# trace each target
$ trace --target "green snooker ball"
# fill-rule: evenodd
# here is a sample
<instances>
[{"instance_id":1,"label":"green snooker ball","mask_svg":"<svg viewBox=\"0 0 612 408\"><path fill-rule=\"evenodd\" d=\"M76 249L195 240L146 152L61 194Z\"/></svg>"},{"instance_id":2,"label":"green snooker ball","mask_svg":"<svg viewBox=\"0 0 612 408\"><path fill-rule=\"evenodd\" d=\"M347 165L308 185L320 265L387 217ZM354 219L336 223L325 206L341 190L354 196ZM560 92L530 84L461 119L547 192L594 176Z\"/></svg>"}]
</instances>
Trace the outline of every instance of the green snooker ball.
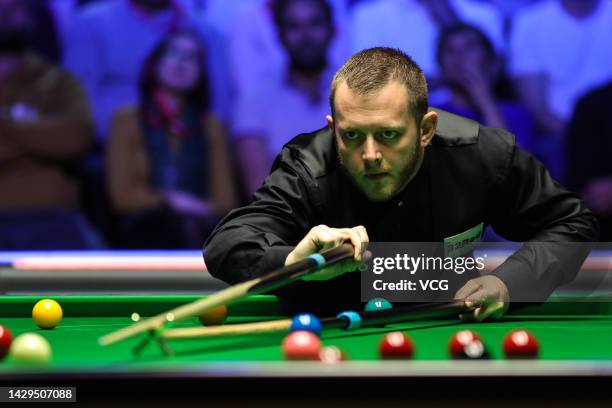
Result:
<instances>
[{"instance_id":1,"label":"green snooker ball","mask_svg":"<svg viewBox=\"0 0 612 408\"><path fill-rule=\"evenodd\" d=\"M390 302L383 298L374 298L369 301L366 305L364 309L365 312L370 312L387 310L392 309L392 305Z\"/></svg>"}]
</instances>

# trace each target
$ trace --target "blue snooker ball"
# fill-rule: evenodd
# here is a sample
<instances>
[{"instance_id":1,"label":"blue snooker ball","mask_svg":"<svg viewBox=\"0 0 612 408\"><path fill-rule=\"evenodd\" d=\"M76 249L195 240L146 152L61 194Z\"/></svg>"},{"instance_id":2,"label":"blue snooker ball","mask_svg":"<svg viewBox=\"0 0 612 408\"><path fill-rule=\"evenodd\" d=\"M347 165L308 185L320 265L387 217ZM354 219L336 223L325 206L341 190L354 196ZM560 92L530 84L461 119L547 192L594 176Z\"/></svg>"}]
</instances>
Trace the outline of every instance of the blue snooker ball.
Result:
<instances>
[{"instance_id":1,"label":"blue snooker ball","mask_svg":"<svg viewBox=\"0 0 612 408\"><path fill-rule=\"evenodd\" d=\"M322 330L322 326L320 321L315 315L307 313L302 313L293 317L290 328L290 333L301 330L307 331L319 336Z\"/></svg>"},{"instance_id":2,"label":"blue snooker ball","mask_svg":"<svg viewBox=\"0 0 612 408\"><path fill-rule=\"evenodd\" d=\"M366 305L364 309L365 312L369 312L387 310L392 309L392 304L387 300L383 298L374 298L369 301Z\"/></svg>"}]
</instances>

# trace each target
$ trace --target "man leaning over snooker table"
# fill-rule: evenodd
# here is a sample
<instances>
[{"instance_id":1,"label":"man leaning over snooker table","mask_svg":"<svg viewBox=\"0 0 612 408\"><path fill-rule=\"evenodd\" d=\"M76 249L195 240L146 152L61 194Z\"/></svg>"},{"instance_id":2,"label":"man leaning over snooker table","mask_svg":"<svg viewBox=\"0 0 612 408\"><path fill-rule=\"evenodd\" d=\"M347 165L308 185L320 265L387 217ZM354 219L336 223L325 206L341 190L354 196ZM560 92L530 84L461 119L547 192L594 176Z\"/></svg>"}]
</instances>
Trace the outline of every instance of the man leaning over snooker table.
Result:
<instances>
[{"instance_id":1,"label":"man leaning over snooker table","mask_svg":"<svg viewBox=\"0 0 612 408\"><path fill-rule=\"evenodd\" d=\"M515 145L514 136L506 131L483 126L473 121L446 112L429 109L426 82L421 70L410 57L397 50L386 48L373 48L359 52L349 59L333 78L330 95L331 115L326 117L328 126L313 133L298 135L284 146L263 186L254 195L254 201L248 206L234 210L220 222L205 245L205 260L210 274L231 284L251 279L320 251L350 241L356 249L354 259L312 274L276 292L288 312L307 311L324 316L360 307L360 275L354 272L360 264L363 242L439 242L479 224L490 225L505 239L522 242L592 242L597 240L598 230L596 219L577 197L555 182L541 163ZM471 311L466 317L479 321L498 318L508 309L509 304L538 296L544 300L557 287L573 279L581 262L574 268L567 268L587 256L555 243L554 246L523 248L489 275L472 278L457 288L455 298L464 300Z\"/></svg>"}]
</instances>

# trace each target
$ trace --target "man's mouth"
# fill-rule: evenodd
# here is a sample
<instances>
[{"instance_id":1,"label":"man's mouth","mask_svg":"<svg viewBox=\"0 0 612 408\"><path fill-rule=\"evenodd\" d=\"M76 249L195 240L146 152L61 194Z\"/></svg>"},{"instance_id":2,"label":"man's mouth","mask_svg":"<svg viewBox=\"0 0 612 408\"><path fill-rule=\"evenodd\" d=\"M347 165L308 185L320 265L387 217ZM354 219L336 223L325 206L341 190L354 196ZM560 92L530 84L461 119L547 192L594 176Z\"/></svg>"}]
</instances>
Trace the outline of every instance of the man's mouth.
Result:
<instances>
[{"instance_id":1,"label":"man's mouth","mask_svg":"<svg viewBox=\"0 0 612 408\"><path fill-rule=\"evenodd\" d=\"M367 173L365 174L365 178L369 180L376 181L380 180L389 175L387 172L379 172L377 173Z\"/></svg>"}]
</instances>

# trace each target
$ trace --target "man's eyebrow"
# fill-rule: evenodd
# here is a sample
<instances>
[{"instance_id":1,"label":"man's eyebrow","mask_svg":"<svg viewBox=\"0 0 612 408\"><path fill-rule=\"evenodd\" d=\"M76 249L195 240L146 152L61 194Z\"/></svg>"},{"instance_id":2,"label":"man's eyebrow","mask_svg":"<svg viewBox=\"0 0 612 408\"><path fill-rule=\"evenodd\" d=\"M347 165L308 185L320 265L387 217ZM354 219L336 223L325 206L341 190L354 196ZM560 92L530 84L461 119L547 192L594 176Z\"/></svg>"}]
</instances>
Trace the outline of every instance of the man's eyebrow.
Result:
<instances>
[{"instance_id":1,"label":"man's eyebrow","mask_svg":"<svg viewBox=\"0 0 612 408\"><path fill-rule=\"evenodd\" d=\"M384 129L401 130L406 128L406 125L402 124L381 124L363 125L359 125L349 124L345 125L337 124L337 128L343 130L350 130L373 129Z\"/></svg>"}]
</instances>

